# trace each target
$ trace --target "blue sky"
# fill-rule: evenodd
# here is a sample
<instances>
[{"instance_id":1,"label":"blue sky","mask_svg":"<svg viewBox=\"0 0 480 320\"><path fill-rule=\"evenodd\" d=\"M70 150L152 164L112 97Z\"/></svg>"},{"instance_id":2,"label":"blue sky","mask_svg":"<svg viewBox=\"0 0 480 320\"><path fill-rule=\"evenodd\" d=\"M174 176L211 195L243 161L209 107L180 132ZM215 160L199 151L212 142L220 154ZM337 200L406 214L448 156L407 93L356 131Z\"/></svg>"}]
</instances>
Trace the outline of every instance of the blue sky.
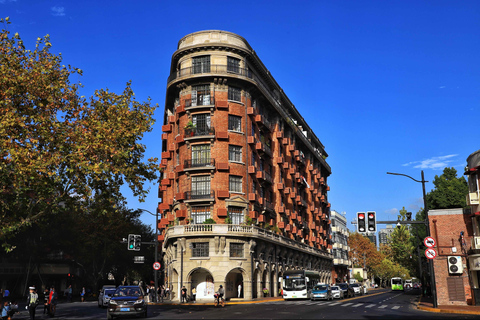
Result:
<instances>
[{"instance_id":1,"label":"blue sky","mask_svg":"<svg viewBox=\"0 0 480 320\"><path fill-rule=\"evenodd\" d=\"M167 78L169 74L170 60L180 38L192 32L209 29L219 29L237 33L246 39L325 146L332 172L328 180L330 186L329 199L334 210L347 213L349 229L357 211L376 211L378 220L392 220L403 206L415 213L423 205L421 184L404 177L386 175L387 171L406 174L420 180L420 171L424 169L428 193L433 187L431 181L447 166L454 167L462 174L468 155L480 148L478 124L480 97L480 65L477 60L480 49L480 1L255 1L84 1L0 0L0 16L11 18L10 31L19 33L28 48L33 49L36 37L50 34L53 52L61 52L65 63L84 70L84 75L70 80L83 82L82 94L89 97L95 89L105 88L120 93L129 79L138 100L144 101L149 97L159 105L155 115L157 122L152 132L145 135L143 142L147 147L147 157L161 157L161 130ZM125 187L129 207L147 209L154 213L158 200L156 191L158 184L154 183L145 203L138 203ZM146 223L154 225L154 218L145 213L142 217Z\"/></svg>"}]
</instances>

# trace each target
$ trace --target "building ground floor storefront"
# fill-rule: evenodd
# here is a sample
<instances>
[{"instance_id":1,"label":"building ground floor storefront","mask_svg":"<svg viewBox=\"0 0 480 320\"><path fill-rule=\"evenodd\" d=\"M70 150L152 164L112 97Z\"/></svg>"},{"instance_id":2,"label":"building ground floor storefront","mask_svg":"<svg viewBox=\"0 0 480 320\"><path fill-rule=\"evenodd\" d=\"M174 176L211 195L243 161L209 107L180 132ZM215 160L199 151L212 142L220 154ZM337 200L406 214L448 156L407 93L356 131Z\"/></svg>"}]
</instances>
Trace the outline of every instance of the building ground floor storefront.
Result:
<instances>
[{"instance_id":1,"label":"building ground floor storefront","mask_svg":"<svg viewBox=\"0 0 480 320\"><path fill-rule=\"evenodd\" d=\"M332 283L332 256L328 252L319 250L260 228L253 226L225 225L188 225L170 227L167 231L164 244L164 256L166 283L170 288L172 300L176 301L180 300L180 292L184 285L189 296L194 288L196 300L212 300L220 285L224 286L226 299L238 298L248 300L264 296L280 296L282 287L282 276L284 271L288 270L305 269L318 271L320 275L320 281L326 283Z\"/></svg>"}]
</instances>

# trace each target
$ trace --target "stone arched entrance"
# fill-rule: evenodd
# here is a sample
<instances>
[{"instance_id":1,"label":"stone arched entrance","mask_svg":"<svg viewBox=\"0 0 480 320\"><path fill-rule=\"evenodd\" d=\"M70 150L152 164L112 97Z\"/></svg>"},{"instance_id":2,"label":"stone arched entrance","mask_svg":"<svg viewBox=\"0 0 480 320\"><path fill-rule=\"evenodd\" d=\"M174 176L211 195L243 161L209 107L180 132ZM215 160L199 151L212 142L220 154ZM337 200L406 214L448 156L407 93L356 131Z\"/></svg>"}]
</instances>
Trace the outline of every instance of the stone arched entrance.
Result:
<instances>
[{"instance_id":1,"label":"stone arched entrance","mask_svg":"<svg viewBox=\"0 0 480 320\"><path fill-rule=\"evenodd\" d=\"M189 294L194 287L196 290L196 299L209 299L213 300L215 291L213 275L205 268L196 268L189 273L188 280L190 284L189 292Z\"/></svg>"},{"instance_id":2,"label":"stone arched entrance","mask_svg":"<svg viewBox=\"0 0 480 320\"><path fill-rule=\"evenodd\" d=\"M244 298L244 294L245 286L244 279L245 271L240 268L235 268L230 271L226 276L225 281L226 286L225 290L225 294L226 298Z\"/></svg>"}]
</instances>

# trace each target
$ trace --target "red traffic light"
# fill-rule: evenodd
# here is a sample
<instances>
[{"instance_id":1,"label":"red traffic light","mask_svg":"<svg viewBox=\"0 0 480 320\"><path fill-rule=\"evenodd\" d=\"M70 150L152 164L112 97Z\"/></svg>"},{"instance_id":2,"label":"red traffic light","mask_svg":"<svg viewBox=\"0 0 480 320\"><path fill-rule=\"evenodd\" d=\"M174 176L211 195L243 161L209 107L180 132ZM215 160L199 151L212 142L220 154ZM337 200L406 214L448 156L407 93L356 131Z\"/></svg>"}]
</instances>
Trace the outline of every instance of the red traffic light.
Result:
<instances>
[{"instance_id":1,"label":"red traffic light","mask_svg":"<svg viewBox=\"0 0 480 320\"><path fill-rule=\"evenodd\" d=\"M362 213L360 214L358 214L358 219L360 219L364 220L365 219L365 215Z\"/></svg>"},{"instance_id":2,"label":"red traffic light","mask_svg":"<svg viewBox=\"0 0 480 320\"><path fill-rule=\"evenodd\" d=\"M375 217L376 216L372 213L369 214L369 219L374 219Z\"/></svg>"}]
</instances>

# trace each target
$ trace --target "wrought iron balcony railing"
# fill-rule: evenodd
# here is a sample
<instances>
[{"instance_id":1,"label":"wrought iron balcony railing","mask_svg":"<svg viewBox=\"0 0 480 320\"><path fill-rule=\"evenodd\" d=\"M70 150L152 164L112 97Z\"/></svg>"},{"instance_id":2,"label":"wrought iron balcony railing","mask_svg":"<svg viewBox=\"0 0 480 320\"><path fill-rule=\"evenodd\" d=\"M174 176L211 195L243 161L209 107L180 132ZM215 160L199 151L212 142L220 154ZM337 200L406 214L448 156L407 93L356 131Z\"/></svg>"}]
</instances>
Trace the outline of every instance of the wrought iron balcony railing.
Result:
<instances>
[{"instance_id":1,"label":"wrought iron balcony railing","mask_svg":"<svg viewBox=\"0 0 480 320\"><path fill-rule=\"evenodd\" d=\"M215 159L211 159L210 158L206 159L197 159L185 160L184 163L184 169L194 168L207 167L215 167Z\"/></svg>"}]
</instances>

